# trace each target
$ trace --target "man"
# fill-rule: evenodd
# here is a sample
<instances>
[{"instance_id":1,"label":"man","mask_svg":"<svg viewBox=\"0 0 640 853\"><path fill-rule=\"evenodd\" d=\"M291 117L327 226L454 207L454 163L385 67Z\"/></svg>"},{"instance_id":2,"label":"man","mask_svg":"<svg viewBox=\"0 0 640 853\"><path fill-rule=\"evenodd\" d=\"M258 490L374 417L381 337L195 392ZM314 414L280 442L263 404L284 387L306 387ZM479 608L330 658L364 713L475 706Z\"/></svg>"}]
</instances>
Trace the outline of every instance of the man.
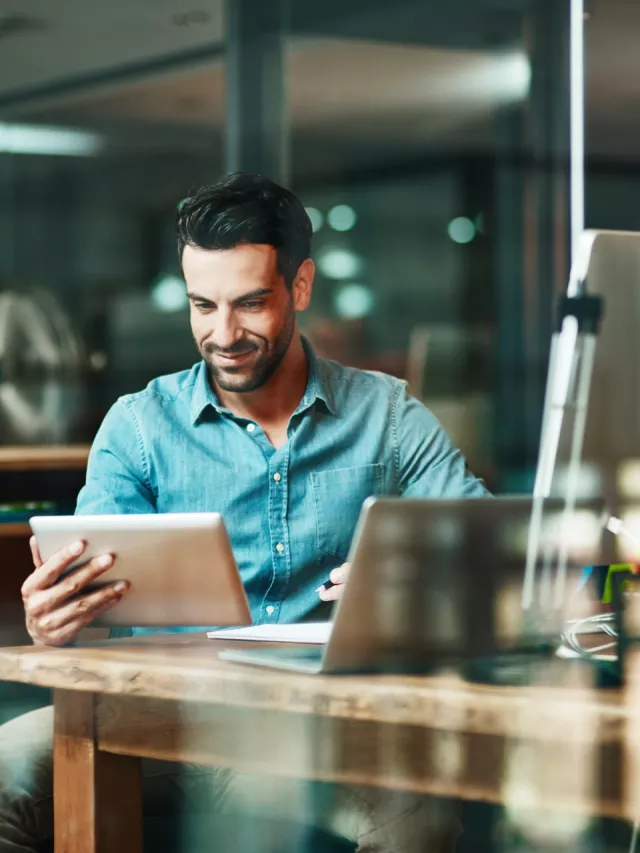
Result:
<instances>
[{"instance_id":1,"label":"man","mask_svg":"<svg viewBox=\"0 0 640 853\"><path fill-rule=\"evenodd\" d=\"M297 197L263 177L239 174L199 191L181 205L177 218L178 246L191 307L191 328L201 359L191 370L153 380L144 391L121 398L108 413L93 443L85 486L78 497L78 513L119 513L219 511L224 515L255 622L288 622L326 617L349 571L344 563L362 502L372 494L420 497L484 496L484 485L467 472L465 462L429 411L407 393L406 384L387 376L351 369L317 358L298 330L297 312L307 309L311 296L315 268L310 256L311 224ZM34 850L37 842L51 832L51 710L43 709L0 728L0 853ZM339 830L357 842L359 851L422 851L442 849L450 827L442 807L431 801L359 788L324 786L320 821L335 829L340 815L350 815ZM84 550L77 542L43 563L33 542L34 571L23 586L27 626L35 643L59 645L73 641L79 630L126 595L126 584L120 583L83 595L77 592L114 563L112 554L95 559L55 585L61 573ZM314 787L282 781L266 787L243 774L197 769L216 811L234 811L238 799L265 813L295 811L293 804L315 796ZM145 809L152 811L158 799L158 777L176 779L187 786L191 769L154 763L144 770ZM330 574L337 585L329 591L319 589Z\"/></svg>"}]
</instances>

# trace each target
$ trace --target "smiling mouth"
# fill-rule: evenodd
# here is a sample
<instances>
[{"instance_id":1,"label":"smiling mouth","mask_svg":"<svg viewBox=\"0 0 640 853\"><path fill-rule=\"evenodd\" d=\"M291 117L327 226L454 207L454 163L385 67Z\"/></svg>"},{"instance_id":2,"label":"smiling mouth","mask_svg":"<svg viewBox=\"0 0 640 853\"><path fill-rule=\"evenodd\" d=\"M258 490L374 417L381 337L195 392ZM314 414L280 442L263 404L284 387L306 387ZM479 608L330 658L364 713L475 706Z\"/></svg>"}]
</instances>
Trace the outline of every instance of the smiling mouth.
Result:
<instances>
[{"instance_id":1,"label":"smiling mouth","mask_svg":"<svg viewBox=\"0 0 640 853\"><path fill-rule=\"evenodd\" d=\"M248 359L254 352L254 350L248 350L241 353L227 354L218 353L214 356L221 362L230 366L239 365Z\"/></svg>"}]
</instances>

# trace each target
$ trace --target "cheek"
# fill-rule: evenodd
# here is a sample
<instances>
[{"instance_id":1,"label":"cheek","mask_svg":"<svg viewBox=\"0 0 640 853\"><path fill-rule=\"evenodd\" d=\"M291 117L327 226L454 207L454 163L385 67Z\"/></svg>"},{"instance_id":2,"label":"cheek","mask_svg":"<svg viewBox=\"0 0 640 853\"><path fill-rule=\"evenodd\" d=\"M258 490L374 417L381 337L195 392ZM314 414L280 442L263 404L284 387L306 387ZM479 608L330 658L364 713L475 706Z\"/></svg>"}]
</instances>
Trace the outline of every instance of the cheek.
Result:
<instances>
[{"instance_id":1,"label":"cheek","mask_svg":"<svg viewBox=\"0 0 640 853\"><path fill-rule=\"evenodd\" d=\"M209 336L210 330L210 325L205 317L201 315L192 314L190 318L190 323L193 336L198 343L204 340Z\"/></svg>"},{"instance_id":2,"label":"cheek","mask_svg":"<svg viewBox=\"0 0 640 853\"><path fill-rule=\"evenodd\" d=\"M265 312L245 318L242 324L245 331L250 334L254 334L262 338L271 339L277 336L281 329L282 325L282 318L275 312Z\"/></svg>"}]
</instances>

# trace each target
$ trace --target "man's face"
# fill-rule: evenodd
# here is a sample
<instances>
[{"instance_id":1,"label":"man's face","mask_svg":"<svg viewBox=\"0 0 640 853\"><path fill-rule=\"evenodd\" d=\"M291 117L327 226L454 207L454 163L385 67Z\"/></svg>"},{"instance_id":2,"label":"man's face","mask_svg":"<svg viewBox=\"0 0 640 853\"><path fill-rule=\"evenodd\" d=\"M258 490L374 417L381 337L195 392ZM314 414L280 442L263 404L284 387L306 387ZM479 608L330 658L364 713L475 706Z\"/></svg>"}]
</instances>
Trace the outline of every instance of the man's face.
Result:
<instances>
[{"instance_id":1,"label":"man's face","mask_svg":"<svg viewBox=\"0 0 640 853\"><path fill-rule=\"evenodd\" d=\"M191 328L197 348L208 365L216 385L223 390L234 392L254 391L264 385L277 369L288 349L296 329L296 310L303 310L309 302L311 282L305 280L304 267L309 264L312 278L313 265L310 260L303 264L291 291L287 288L277 266L277 253L275 248L266 245L248 244L225 250L208 250L186 245L182 262L190 304Z\"/></svg>"}]
</instances>

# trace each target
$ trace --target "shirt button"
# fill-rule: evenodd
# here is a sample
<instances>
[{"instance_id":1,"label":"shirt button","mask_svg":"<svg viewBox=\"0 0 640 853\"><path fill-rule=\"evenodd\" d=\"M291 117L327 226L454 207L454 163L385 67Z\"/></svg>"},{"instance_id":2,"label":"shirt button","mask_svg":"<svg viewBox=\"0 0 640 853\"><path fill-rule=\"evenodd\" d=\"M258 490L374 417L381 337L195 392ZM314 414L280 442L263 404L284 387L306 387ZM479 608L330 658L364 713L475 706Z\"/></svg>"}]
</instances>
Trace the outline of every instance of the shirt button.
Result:
<instances>
[{"instance_id":1,"label":"shirt button","mask_svg":"<svg viewBox=\"0 0 640 853\"><path fill-rule=\"evenodd\" d=\"M280 482L281 478L281 477L280 473L276 472L273 476L274 481L276 482Z\"/></svg>"},{"instance_id":2,"label":"shirt button","mask_svg":"<svg viewBox=\"0 0 640 853\"><path fill-rule=\"evenodd\" d=\"M276 545L276 549L279 554L283 554L282 553L284 550L284 546L281 542Z\"/></svg>"},{"instance_id":3,"label":"shirt button","mask_svg":"<svg viewBox=\"0 0 640 853\"><path fill-rule=\"evenodd\" d=\"M252 433L253 432L255 431L255 427L256 428L254 423L249 423L246 428L248 432Z\"/></svg>"},{"instance_id":4,"label":"shirt button","mask_svg":"<svg viewBox=\"0 0 640 853\"><path fill-rule=\"evenodd\" d=\"M274 613L275 609L273 606L270 605L266 607L266 613L270 616Z\"/></svg>"}]
</instances>

